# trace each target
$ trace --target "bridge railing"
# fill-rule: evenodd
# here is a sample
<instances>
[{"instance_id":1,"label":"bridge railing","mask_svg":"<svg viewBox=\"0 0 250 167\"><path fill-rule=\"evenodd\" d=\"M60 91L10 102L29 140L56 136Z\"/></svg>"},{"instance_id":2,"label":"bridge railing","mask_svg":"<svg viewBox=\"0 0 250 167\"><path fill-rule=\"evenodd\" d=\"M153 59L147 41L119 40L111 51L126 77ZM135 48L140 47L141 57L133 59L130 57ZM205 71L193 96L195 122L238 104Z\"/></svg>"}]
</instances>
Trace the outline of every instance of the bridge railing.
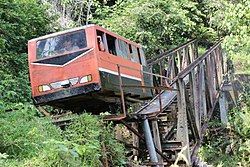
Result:
<instances>
[{"instance_id":1,"label":"bridge railing","mask_svg":"<svg viewBox=\"0 0 250 167\"><path fill-rule=\"evenodd\" d=\"M216 104L219 98L221 88L223 84L223 79L225 72L225 61L223 58L221 46L221 40L214 45L201 56L198 56L198 51L197 40L194 39L181 45L178 47L164 53L152 59L148 60L148 64L154 69L159 69L160 75L170 78L166 84L166 80L161 80L158 84L165 84L169 85L175 83L177 87L177 102L178 106L177 117L177 126L176 141L182 141L183 146L188 146L184 153L190 164L197 154L198 149L203 137Z\"/></svg>"},{"instance_id":2,"label":"bridge railing","mask_svg":"<svg viewBox=\"0 0 250 167\"><path fill-rule=\"evenodd\" d=\"M156 86L161 84L169 85L176 79L177 75L198 57L198 41L197 39L193 39L189 41L180 45L179 46L161 54L155 57L148 60L147 61L148 65L152 68L152 71L168 78L169 78L169 80L161 79L160 81L158 80L154 77L154 82Z\"/></svg>"}]
</instances>

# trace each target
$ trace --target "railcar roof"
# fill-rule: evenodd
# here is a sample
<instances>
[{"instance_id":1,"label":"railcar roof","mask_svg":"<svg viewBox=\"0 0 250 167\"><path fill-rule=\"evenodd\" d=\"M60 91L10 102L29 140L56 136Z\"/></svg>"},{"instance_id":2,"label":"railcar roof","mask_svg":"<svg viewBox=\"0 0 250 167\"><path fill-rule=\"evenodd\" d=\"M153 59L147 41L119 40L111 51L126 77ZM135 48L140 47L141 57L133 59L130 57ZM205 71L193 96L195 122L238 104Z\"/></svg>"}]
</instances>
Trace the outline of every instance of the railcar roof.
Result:
<instances>
[{"instance_id":1,"label":"railcar roof","mask_svg":"<svg viewBox=\"0 0 250 167\"><path fill-rule=\"evenodd\" d=\"M128 39L117 34L111 31L110 31L103 27L95 25L96 24L91 24L87 25L79 27L73 28L66 30L62 31L49 34L36 38L29 40L29 42L36 41L48 38L57 36L68 33L75 31L76 31L90 27L97 27L105 30L106 31L116 35L123 39L127 40L136 45L140 46L142 46L138 44L134 42L133 42Z\"/></svg>"}]
</instances>

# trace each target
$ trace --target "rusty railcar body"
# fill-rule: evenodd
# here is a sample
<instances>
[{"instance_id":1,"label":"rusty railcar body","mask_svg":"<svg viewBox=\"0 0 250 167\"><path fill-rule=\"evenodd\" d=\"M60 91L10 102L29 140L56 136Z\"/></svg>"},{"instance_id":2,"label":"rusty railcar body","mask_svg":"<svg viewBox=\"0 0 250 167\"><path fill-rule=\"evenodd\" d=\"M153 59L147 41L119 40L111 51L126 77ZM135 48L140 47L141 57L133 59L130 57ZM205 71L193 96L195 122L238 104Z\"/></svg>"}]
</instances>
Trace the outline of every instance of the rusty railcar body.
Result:
<instances>
[{"instance_id":1,"label":"rusty railcar body","mask_svg":"<svg viewBox=\"0 0 250 167\"><path fill-rule=\"evenodd\" d=\"M119 102L119 95L120 91L119 87L118 64L120 67L120 72L123 84L128 85L152 86L152 78L147 74L141 72L150 70L147 67L145 57L141 46L103 28L95 25L88 25L82 27L51 34L45 36L30 40L28 44L29 67L32 92L32 97L36 105L48 105L62 109L79 110L85 109L97 113L109 110L109 105ZM146 89L142 88L124 88L124 92L125 96L136 99L145 99L153 97L150 91Z\"/></svg>"}]
</instances>

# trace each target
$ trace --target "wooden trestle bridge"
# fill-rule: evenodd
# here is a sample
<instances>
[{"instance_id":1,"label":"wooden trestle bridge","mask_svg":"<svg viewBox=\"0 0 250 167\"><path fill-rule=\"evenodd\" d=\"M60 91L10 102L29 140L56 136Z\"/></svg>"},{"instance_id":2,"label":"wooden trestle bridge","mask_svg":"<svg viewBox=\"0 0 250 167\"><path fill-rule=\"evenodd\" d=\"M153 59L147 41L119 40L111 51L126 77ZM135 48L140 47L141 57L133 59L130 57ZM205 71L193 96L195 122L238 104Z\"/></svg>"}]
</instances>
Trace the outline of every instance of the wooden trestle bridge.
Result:
<instances>
[{"instance_id":1,"label":"wooden trestle bridge","mask_svg":"<svg viewBox=\"0 0 250 167\"><path fill-rule=\"evenodd\" d=\"M133 134L134 141L133 146L134 150L133 155L138 157L139 151L145 144L140 143L146 143L147 155L151 158L145 164L152 166L169 166L178 160L182 153L184 158L181 162L188 166L195 165L199 165L197 157L199 147L201 143L211 117L216 106L219 103L221 121L226 123L227 119L225 95L225 91L230 91L230 84L226 78L227 74L226 60L221 48L221 42L220 40L202 55L198 55L198 41L194 39L151 59L148 60L148 65L153 69L158 69L160 74L154 74L154 82L157 83L158 95L144 106L135 112L128 114L125 110L124 98L123 101L124 111L122 115L108 118L110 120L114 120L119 121L127 127ZM120 86L121 92L124 87L133 87L133 85L123 85L120 79Z\"/></svg>"},{"instance_id":2,"label":"wooden trestle bridge","mask_svg":"<svg viewBox=\"0 0 250 167\"><path fill-rule=\"evenodd\" d=\"M150 166L170 166L176 162L185 166L201 166L198 161L197 154L210 120L216 107L220 109L220 118L223 123L227 122L226 102L225 93L227 91L232 93L230 83L227 78L227 74L226 57L223 55L221 47L221 40L216 43L202 55L198 55L198 41L194 39L164 53L148 60L148 64L153 70L157 69L158 73L146 73L149 75L153 75L158 95L141 108L133 107L136 112L130 113L126 112L123 90L124 87L136 88L136 85L123 85L120 74L120 87L121 93L122 111L121 115L110 115L104 119L111 120L124 124L133 134L133 145L129 144L133 149L133 156L138 156L145 160L144 164ZM118 70L126 67L118 66ZM184 157L181 161L179 157Z\"/></svg>"}]
</instances>

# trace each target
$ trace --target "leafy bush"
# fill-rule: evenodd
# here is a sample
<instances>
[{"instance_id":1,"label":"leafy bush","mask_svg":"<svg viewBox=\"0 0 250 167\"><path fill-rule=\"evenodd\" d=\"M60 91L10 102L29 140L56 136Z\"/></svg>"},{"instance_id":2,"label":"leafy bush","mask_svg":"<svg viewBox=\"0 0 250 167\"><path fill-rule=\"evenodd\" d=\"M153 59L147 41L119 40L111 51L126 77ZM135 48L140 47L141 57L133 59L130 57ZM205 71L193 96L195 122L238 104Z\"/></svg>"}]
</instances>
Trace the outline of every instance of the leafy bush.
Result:
<instances>
[{"instance_id":1,"label":"leafy bush","mask_svg":"<svg viewBox=\"0 0 250 167\"><path fill-rule=\"evenodd\" d=\"M151 57L157 54L191 38L199 34L203 26L202 24L198 25L199 22L201 22L200 15L200 11L196 8L197 3L187 0L183 1L175 0L171 1L157 0L158 1L142 0L136 1L130 0L122 1L118 0L115 5L111 6L107 6L97 9L95 17L93 17L92 21L109 29L131 40L141 44L144 46L147 52L147 56Z\"/></svg>"},{"instance_id":2,"label":"leafy bush","mask_svg":"<svg viewBox=\"0 0 250 167\"><path fill-rule=\"evenodd\" d=\"M49 15L46 11L46 7L39 4L41 2L38 0L1 0L0 3L0 70L0 101L5 107L1 108L11 108L12 103L25 102L31 102L31 95L28 72L28 63L27 48L28 40L38 36L44 35L52 31L51 24L54 19L54 15Z\"/></svg>"},{"instance_id":3,"label":"leafy bush","mask_svg":"<svg viewBox=\"0 0 250 167\"><path fill-rule=\"evenodd\" d=\"M249 36L250 32L250 26L249 22L250 18L250 1L245 0L241 1L229 1L221 0L218 2L214 1L217 6L221 6L214 12L214 14L211 18L211 23L217 30L220 35L224 36L223 47L227 55L232 61L234 65L236 73L250 73L250 42L249 44L250 38ZM214 0L210 0L211 3Z\"/></svg>"},{"instance_id":4,"label":"leafy bush","mask_svg":"<svg viewBox=\"0 0 250 167\"><path fill-rule=\"evenodd\" d=\"M41 150L44 149L44 144L43 142L53 138L60 139L61 137L59 129L46 122L49 119L40 119L34 116L36 114L36 110L34 106L21 104L16 104L14 107L15 111L0 114L0 126L1 124L0 133L0 152L9 155L9 158L15 158L21 160L21 159L30 158L36 156L38 156Z\"/></svg>"},{"instance_id":5,"label":"leafy bush","mask_svg":"<svg viewBox=\"0 0 250 167\"><path fill-rule=\"evenodd\" d=\"M87 114L83 114L78 118L67 128L63 134L66 139L74 144L69 147L74 150L77 155L81 158L81 164L84 166L103 166L101 160L108 159L110 164L114 166L121 166L125 161L125 151L123 145L117 142L114 138L114 134L113 129L111 124L107 124L107 122L103 122L95 116Z\"/></svg>"},{"instance_id":6,"label":"leafy bush","mask_svg":"<svg viewBox=\"0 0 250 167\"><path fill-rule=\"evenodd\" d=\"M200 150L200 155L204 161L215 163L213 165L234 167L235 166L248 166L250 163L250 90L249 85L244 87L244 91L241 94L239 100L238 105L235 109L230 112L229 122L226 127L221 127L221 124L218 122L213 123L209 130L206 135L205 139L208 142L202 146Z\"/></svg>"},{"instance_id":7,"label":"leafy bush","mask_svg":"<svg viewBox=\"0 0 250 167\"><path fill-rule=\"evenodd\" d=\"M37 110L31 105L19 104L14 105L15 111L4 113L5 112L0 113L0 126L1 124L0 133L0 163L4 164L7 166L39 166L43 167L48 166L102 166L105 157L113 166L122 166L125 161L125 154L123 145L119 144L114 138L112 127L111 125L107 125L96 117L86 114L84 114L76 118L63 132L55 126L51 124L51 119L35 117Z\"/></svg>"}]
</instances>

